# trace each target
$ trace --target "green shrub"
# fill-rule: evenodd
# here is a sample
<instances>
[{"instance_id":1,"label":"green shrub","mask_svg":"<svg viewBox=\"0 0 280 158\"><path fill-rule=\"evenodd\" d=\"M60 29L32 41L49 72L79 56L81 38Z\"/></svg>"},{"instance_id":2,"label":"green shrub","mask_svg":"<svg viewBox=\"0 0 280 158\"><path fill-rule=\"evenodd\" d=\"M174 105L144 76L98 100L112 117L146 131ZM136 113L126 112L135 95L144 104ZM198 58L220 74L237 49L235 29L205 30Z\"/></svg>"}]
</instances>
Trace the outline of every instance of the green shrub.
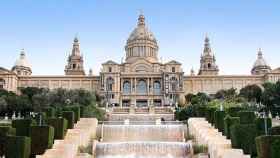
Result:
<instances>
[{"instance_id":1,"label":"green shrub","mask_svg":"<svg viewBox=\"0 0 280 158\"><path fill-rule=\"evenodd\" d=\"M276 126L271 128L269 130L270 135L280 135L280 126Z\"/></svg>"},{"instance_id":2,"label":"green shrub","mask_svg":"<svg viewBox=\"0 0 280 158\"><path fill-rule=\"evenodd\" d=\"M44 125L45 123L46 118L47 120L47 116L46 112L40 112L41 116L41 122L42 124L41 125ZM35 116L35 119L38 125L40 125L40 116L39 114Z\"/></svg>"},{"instance_id":3,"label":"green shrub","mask_svg":"<svg viewBox=\"0 0 280 158\"><path fill-rule=\"evenodd\" d=\"M13 120L12 123L12 127L15 128L16 128L16 135L19 136L30 136L30 126L34 125L37 123L34 120L30 119L23 119L19 120Z\"/></svg>"},{"instance_id":4,"label":"green shrub","mask_svg":"<svg viewBox=\"0 0 280 158\"><path fill-rule=\"evenodd\" d=\"M239 115L237 114L245 108L239 107L231 107L227 109L227 113L232 117L238 117Z\"/></svg>"},{"instance_id":5,"label":"green shrub","mask_svg":"<svg viewBox=\"0 0 280 158\"><path fill-rule=\"evenodd\" d=\"M66 119L68 123L67 125L67 129L73 129L74 127L74 112L72 111L63 111L62 113L62 117Z\"/></svg>"},{"instance_id":6,"label":"green shrub","mask_svg":"<svg viewBox=\"0 0 280 158\"><path fill-rule=\"evenodd\" d=\"M251 156L255 156L256 155L256 151L255 138L257 135L256 125L254 124L235 124L230 127L231 137L232 147L235 148L239 148L243 149L244 153L247 154L251 154Z\"/></svg>"},{"instance_id":7,"label":"green shrub","mask_svg":"<svg viewBox=\"0 0 280 158\"><path fill-rule=\"evenodd\" d=\"M7 148L5 154L6 157L9 158L28 158L30 157L31 149L30 151L31 143L31 139L29 137L21 136L7 136L7 142L6 146Z\"/></svg>"},{"instance_id":8,"label":"green shrub","mask_svg":"<svg viewBox=\"0 0 280 158\"><path fill-rule=\"evenodd\" d=\"M80 119L80 106L67 106L63 108L63 111L73 111L74 113L74 123L77 123Z\"/></svg>"},{"instance_id":9,"label":"green shrub","mask_svg":"<svg viewBox=\"0 0 280 158\"><path fill-rule=\"evenodd\" d=\"M278 139L276 140L272 143L271 149L272 147L272 158L280 158L280 139Z\"/></svg>"},{"instance_id":10,"label":"green shrub","mask_svg":"<svg viewBox=\"0 0 280 158\"><path fill-rule=\"evenodd\" d=\"M263 135L265 135L265 118L256 118L255 122L257 130L257 134L258 136ZM266 118L267 124L267 129L270 129L272 125L272 121L271 118Z\"/></svg>"},{"instance_id":11,"label":"green shrub","mask_svg":"<svg viewBox=\"0 0 280 158\"><path fill-rule=\"evenodd\" d=\"M268 135L266 136L259 136L255 139L256 143L257 152L258 158L270 158L272 157L272 153L275 152L275 156L277 153L277 151L272 151L275 146L276 149L276 146L278 149L278 153L280 148L279 146L277 147L277 143L273 146L273 143L280 140L280 136L274 136ZM278 156L277 158L280 156L278 154Z\"/></svg>"},{"instance_id":12,"label":"green shrub","mask_svg":"<svg viewBox=\"0 0 280 158\"><path fill-rule=\"evenodd\" d=\"M55 111L56 113L55 108L50 107L46 107L45 109L44 107L42 111L46 113L46 117L50 118L55 117Z\"/></svg>"},{"instance_id":13,"label":"green shrub","mask_svg":"<svg viewBox=\"0 0 280 158\"><path fill-rule=\"evenodd\" d=\"M196 116L199 117L205 117L206 113L206 107L204 106L197 106L196 109Z\"/></svg>"},{"instance_id":14,"label":"green shrub","mask_svg":"<svg viewBox=\"0 0 280 158\"><path fill-rule=\"evenodd\" d=\"M220 132L224 133L224 125L225 111L215 111L214 116L215 128L217 128Z\"/></svg>"},{"instance_id":15,"label":"green shrub","mask_svg":"<svg viewBox=\"0 0 280 158\"><path fill-rule=\"evenodd\" d=\"M46 149L48 149L52 147L54 139L54 129L52 126L48 126L44 125L46 126L31 126L31 154L34 155L39 155L44 153Z\"/></svg>"},{"instance_id":16,"label":"green shrub","mask_svg":"<svg viewBox=\"0 0 280 158\"><path fill-rule=\"evenodd\" d=\"M218 108L212 107L207 107L206 112L206 117L207 121L213 125L214 123L214 114L217 109Z\"/></svg>"},{"instance_id":17,"label":"green shrub","mask_svg":"<svg viewBox=\"0 0 280 158\"><path fill-rule=\"evenodd\" d=\"M6 148L7 138L6 136L11 135L15 135L16 133L16 132L15 128L13 128L10 126L0 126L0 156L3 156L5 152Z\"/></svg>"},{"instance_id":18,"label":"green shrub","mask_svg":"<svg viewBox=\"0 0 280 158\"><path fill-rule=\"evenodd\" d=\"M64 137L67 131L67 120L63 118L50 118L46 120L47 125L49 125L53 127L54 127L54 138L57 139L64 139Z\"/></svg>"},{"instance_id":19,"label":"green shrub","mask_svg":"<svg viewBox=\"0 0 280 158\"><path fill-rule=\"evenodd\" d=\"M225 134L228 139L230 139L230 128L231 126L236 124L240 124L240 118L238 117L232 117L228 115L227 115L224 120L224 128Z\"/></svg>"},{"instance_id":20,"label":"green shrub","mask_svg":"<svg viewBox=\"0 0 280 158\"><path fill-rule=\"evenodd\" d=\"M238 112L238 116L240 117L240 123L243 124L250 124L255 123L254 120L255 122L255 117L256 117L254 112L250 111L240 111L242 112Z\"/></svg>"}]
</instances>

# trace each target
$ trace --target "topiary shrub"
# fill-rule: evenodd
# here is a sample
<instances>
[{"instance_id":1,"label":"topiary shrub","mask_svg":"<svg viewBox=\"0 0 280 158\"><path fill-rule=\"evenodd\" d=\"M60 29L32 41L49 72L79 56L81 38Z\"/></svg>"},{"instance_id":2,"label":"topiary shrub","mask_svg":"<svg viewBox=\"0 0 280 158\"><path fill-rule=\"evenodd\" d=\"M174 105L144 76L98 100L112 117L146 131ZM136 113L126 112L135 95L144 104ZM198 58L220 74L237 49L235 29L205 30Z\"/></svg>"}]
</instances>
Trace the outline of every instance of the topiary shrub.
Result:
<instances>
[{"instance_id":1,"label":"topiary shrub","mask_svg":"<svg viewBox=\"0 0 280 158\"><path fill-rule=\"evenodd\" d=\"M218 108L212 107L207 107L206 112L206 117L207 121L213 125L214 123L214 114L217 109Z\"/></svg>"},{"instance_id":2,"label":"topiary shrub","mask_svg":"<svg viewBox=\"0 0 280 158\"><path fill-rule=\"evenodd\" d=\"M67 129L73 129L74 127L74 112L72 111L63 111L62 113L62 117L66 119L68 123L67 125Z\"/></svg>"},{"instance_id":3,"label":"topiary shrub","mask_svg":"<svg viewBox=\"0 0 280 158\"><path fill-rule=\"evenodd\" d=\"M274 152L275 152L275 155L277 155L277 151L271 151L273 150L273 143L276 142L274 145L275 148L278 148L278 153L280 148L279 146L278 146L276 141L280 141L280 137L279 135L277 136L272 136L270 135L264 136L265 135L256 137L255 142L256 140L256 145L258 158L269 158L273 157L272 154ZM279 155L278 156L279 158Z\"/></svg>"},{"instance_id":4,"label":"topiary shrub","mask_svg":"<svg viewBox=\"0 0 280 158\"><path fill-rule=\"evenodd\" d=\"M0 156L3 156L5 152L6 148L7 138L6 136L11 135L15 135L16 133L16 129L11 127L12 126L0 126Z\"/></svg>"},{"instance_id":5,"label":"topiary shrub","mask_svg":"<svg viewBox=\"0 0 280 158\"><path fill-rule=\"evenodd\" d=\"M47 125L49 125L53 127L54 127L54 138L57 139L64 139L64 137L67 131L67 120L63 118L50 118L46 120Z\"/></svg>"},{"instance_id":6,"label":"topiary shrub","mask_svg":"<svg viewBox=\"0 0 280 158\"><path fill-rule=\"evenodd\" d=\"M63 108L63 111L73 111L74 113L74 123L78 123L76 122L80 120L80 106L75 106L77 105L73 106L67 106Z\"/></svg>"},{"instance_id":7,"label":"topiary shrub","mask_svg":"<svg viewBox=\"0 0 280 158\"><path fill-rule=\"evenodd\" d=\"M39 155L44 153L46 149L48 149L52 147L54 139L54 129L52 126L48 126L44 125L46 126L31 126L31 155Z\"/></svg>"},{"instance_id":8,"label":"topiary shrub","mask_svg":"<svg viewBox=\"0 0 280 158\"><path fill-rule=\"evenodd\" d=\"M228 139L230 139L230 128L231 126L236 124L240 124L240 118L238 117L232 117L229 115L227 115L224 120L224 131L227 138Z\"/></svg>"},{"instance_id":9,"label":"topiary shrub","mask_svg":"<svg viewBox=\"0 0 280 158\"><path fill-rule=\"evenodd\" d=\"M280 139L275 139L277 140L274 140L271 147L272 157L273 158L280 158Z\"/></svg>"},{"instance_id":10,"label":"topiary shrub","mask_svg":"<svg viewBox=\"0 0 280 158\"><path fill-rule=\"evenodd\" d=\"M238 117L239 115L237 114L245 108L239 107L231 107L227 109L227 113L232 117Z\"/></svg>"},{"instance_id":11,"label":"topiary shrub","mask_svg":"<svg viewBox=\"0 0 280 158\"><path fill-rule=\"evenodd\" d=\"M49 107L45 107L47 108L43 108L42 111L46 113L46 117L50 118L55 117L55 112L56 114L55 108Z\"/></svg>"},{"instance_id":12,"label":"topiary shrub","mask_svg":"<svg viewBox=\"0 0 280 158\"><path fill-rule=\"evenodd\" d=\"M7 139L5 155L8 158L28 158L30 157L31 149L31 139L29 137L21 136L7 136Z\"/></svg>"},{"instance_id":13,"label":"topiary shrub","mask_svg":"<svg viewBox=\"0 0 280 158\"><path fill-rule=\"evenodd\" d=\"M256 151L255 139L257 135L256 125L254 124L235 124L230 127L232 147L235 148L242 148L245 154L251 154L251 156L255 156L257 152Z\"/></svg>"},{"instance_id":14,"label":"topiary shrub","mask_svg":"<svg viewBox=\"0 0 280 158\"><path fill-rule=\"evenodd\" d=\"M16 129L16 135L19 136L30 136L30 126L34 125L37 123L34 120L30 119L22 119L20 120L13 120L12 123L12 127Z\"/></svg>"},{"instance_id":15,"label":"topiary shrub","mask_svg":"<svg viewBox=\"0 0 280 158\"><path fill-rule=\"evenodd\" d=\"M221 132L224 134L224 120L226 113L225 115L225 111L215 111L214 116L215 128L216 128Z\"/></svg>"},{"instance_id":16,"label":"topiary shrub","mask_svg":"<svg viewBox=\"0 0 280 158\"><path fill-rule=\"evenodd\" d=\"M269 129L269 134L272 135L280 135L280 126L276 126Z\"/></svg>"},{"instance_id":17,"label":"topiary shrub","mask_svg":"<svg viewBox=\"0 0 280 158\"><path fill-rule=\"evenodd\" d=\"M205 117L206 113L206 107L204 106L197 106L196 109L196 116L199 117Z\"/></svg>"},{"instance_id":18,"label":"topiary shrub","mask_svg":"<svg viewBox=\"0 0 280 158\"><path fill-rule=\"evenodd\" d=\"M256 118L255 121L256 126L257 130L257 134L258 136L263 135L265 135L265 118ZM267 124L267 130L271 128L272 124L272 122L271 118L266 118Z\"/></svg>"},{"instance_id":19,"label":"topiary shrub","mask_svg":"<svg viewBox=\"0 0 280 158\"><path fill-rule=\"evenodd\" d=\"M240 117L240 124L252 124L256 122L254 122L256 117L254 112L250 111L240 111L242 112L238 112L238 116Z\"/></svg>"}]
</instances>

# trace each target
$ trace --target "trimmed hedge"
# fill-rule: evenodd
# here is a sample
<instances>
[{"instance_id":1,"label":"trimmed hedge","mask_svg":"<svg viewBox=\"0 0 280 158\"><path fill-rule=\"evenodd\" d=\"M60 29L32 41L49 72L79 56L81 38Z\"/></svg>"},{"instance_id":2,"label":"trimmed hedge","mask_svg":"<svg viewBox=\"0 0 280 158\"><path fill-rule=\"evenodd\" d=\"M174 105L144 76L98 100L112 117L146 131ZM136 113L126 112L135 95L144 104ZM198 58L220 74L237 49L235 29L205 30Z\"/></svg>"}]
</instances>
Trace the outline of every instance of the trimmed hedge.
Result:
<instances>
[{"instance_id":1,"label":"trimmed hedge","mask_svg":"<svg viewBox=\"0 0 280 158\"><path fill-rule=\"evenodd\" d=\"M239 115L237 114L245 108L239 107L230 107L227 111L228 114L232 117L238 117Z\"/></svg>"},{"instance_id":2,"label":"trimmed hedge","mask_svg":"<svg viewBox=\"0 0 280 158\"><path fill-rule=\"evenodd\" d=\"M46 120L47 125L49 125L53 127L54 127L54 138L57 139L64 139L64 137L67 131L67 120L63 118L50 118Z\"/></svg>"},{"instance_id":3,"label":"trimmed hedge","mask_svg":"<svg viewBox=\"0 0 280 158\"><path fill-rule=\"evenodd\" d=\"M242 112L238 112L238 116L240 117L240 124L252 124L256 122L254 122L256 117L254 112L250 111L240 111Z\"/></svg>"},{"instance_id":4,"label":"trimmed hedge","mask_svg":"<svg viewBox=\"0 0 280 158\"><path fill-rule=\"evenodd\" d=\"M7 142L6 146L7 148L5 154L6 157L9 158L28 158L30 157L31 149L30 151L31 143L31 139L29 137L21 136L7 136Z\"/></svg>"},{"instance_id":5,"label":"trimmed hedge","mask_svg":"<svg viewBox=\"0 0 280 158\"><path fill-rule=\"evenodd\" d=\"M207 121L213 125L214 123L214 114L217 109L218 108L212 107L207 107L206 112L206 117Z\"/></svg>"},{"instance_id":6,"label":"trimmed hedge","mask_svg":"<svg viewBox=\"0 0 280 158\"><path fill-rule=\"evenodd\" d=\"M272 149L271 151L272 153L272 158L280 158L280 139L275 140L272 144L272 148L271 146Z\"/></svg>"},{"instance_id":7,"label":"trimmed hedge","mask_svg":"<svg viewBox=\"0 0 280 158\"><path fill-rule=\"evenodd\" d=\"M16 128L16 135L19 136L30 136L30 126L34 125L37 123L34 120L30 119L23 119L19 120L13 120L12 123L12 127L15 128Z\"/></svg>"},{"instance_id":8,"label":"trimmed hedge","mask_svg":"<svg viewBox=\"0 0 280 158\"><path fill-rule=\"evenodd\" d=\"M63 108L63 111L73 111L74 113L74 123L77 123L80 119L80 106L67 106Z\"/></svg>"},{"instance_id":9,"label":"trimmed hedge","mask_svg":"<svg viewBox=\"0 0 280 158\"><path fill-rule=\"evenodd\" d=\"M257 135L256 125L254 124L236 124L230 127L232 147L235 148L243 149L244 153L247 154L251 154L251 156L255 156L257 152L256 150L255 139Z\"/></svg>"},{"instance_id":10,"label":"trimmed hedge","mask_svg":"<svg viewBox=\"0 0 280 158\"><path fill-rule=\"evenodd\" d=\"M236 124L240 124L240 118L238 117L232 117L229 115L227 115L224 120L224 131L227 138L228 139L230 139L230 128L231 126Z\"/></svg>"},{"instance_id":11,"label":"trimmed hedge","mask_svg":"<svg viewBox=\"0 0 280 158\"><path fill-rule=\"evenodd\" d=\"M265 118L256 118L255 122L257 130L257 134L258 136L263 135L265 135ZM271 118L266 118L267 124L267 129L270 129L272 125L272 121Z\"/></svg>"},{"instance_id":12,"label":"trimmed hedge","mask_svg":"<svg viewBox=\"0 0 280 158\"><path fill-rule=\"evenodd\" d=\"M31 126L31 141L32 139L31 146L31 155L39 155L44 153L46 149L48 149L52 147L54 139L54 128L51 126Z\"/></svg>"},{"instance_id":13,"label":"trimmed hedge","mask_svg":"<svg viewBox=\"0 0 280 158\"><path fill-rule=\"evenodd\" d=\"M258 158L279 158L280 156L280 155L277 155L277 151L279 154L279 150L280 148L278 142L280 141L280 137L279 135L275 136L268 135L266 136L259 136L255 139L256 143L257 152ZM276 155L279 157L272 157ZM276 151L274 150L277 149Z\"/></svg>"},{"instance_id":14,"label":"trimmed hedge","mask_svg":"<svg viewBox=\"0 0 280 158\"><path fill-rule=\"evenodd\" d=\"M56 114L55 108L50 107L46 107L45 109L44 107L42 111L46 113L46 117L50 118L55 117L55 112Z\"/></svg>"},{"instance_id":15,"label":"trimmed hedge","mask_svg":"<svg viewBox=\"0 0 280 158\"><path fill-rule=\"evenodd\" d=\"M199 117L205 117L206 113L206 107L204 106L198 106L196 109L196 116Z\"/></svg>"},{"instance_id":16,"label":"trimmed hedge","mask_svg":"<svg viewBox=\"0 0 280 158\"><path fill-rule=\"evenodd\" d=\"M272 135L280 135L280 126L276 126L269 129L269 134Z\"/></svg>"},{"instance_id":17,"label":"trimmed hedge","mask_svg":"<svg viewBox=\"0 0 280 158\"><path fill-rule=\"evenodd\" d=\"M62 113L62 117L66 119L68 123L67 125L67 129L73 129L74 127L74 112L72 111L63 111Z\"/></svg>"},{"instance_id":18,"label":"trimmed hedge","mask_svg":"<svg viewBox=\"0 0 280 158\"><path fill-rule=\"evenodd\" d=\"M215 111L214 116L215 128L216 128L221 132L224 134L224 119L226 114L225 111Z\"/></svg>"},{"instance_id":19,"label":"trimmed hedge","mask_svg":"<svg viewBox=\"0 0 280 158\"><path fill-rule=\"evenodd\" d=\"M6 136L11 135L15 135L16 133L16 129L11 127L12 126L0 126L0 156L3 156L5 152L6 148L7 139Z\"/></svg>"}]
</instances>

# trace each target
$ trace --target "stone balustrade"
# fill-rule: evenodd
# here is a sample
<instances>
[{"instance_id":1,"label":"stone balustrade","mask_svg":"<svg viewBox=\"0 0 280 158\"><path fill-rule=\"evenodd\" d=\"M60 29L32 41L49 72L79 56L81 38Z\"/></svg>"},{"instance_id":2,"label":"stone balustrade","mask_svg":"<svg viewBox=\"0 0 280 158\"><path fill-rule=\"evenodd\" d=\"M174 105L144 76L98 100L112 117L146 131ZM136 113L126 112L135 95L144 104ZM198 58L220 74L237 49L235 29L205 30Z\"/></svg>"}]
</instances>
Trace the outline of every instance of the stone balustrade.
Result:
<instances>
[{"instance_id":1,"label":"stone balustrade","mask_svg":"<svg viewBox=\"0 0 280 158\"><path fill-rule=\"evenodd\" d=\"M96 136L96 130L98 122L97 119L93 118L82 118L74 125L74 129L68 129L65 138L62 140L55 140L52 149L47 149L43 155L37 155L36 158L80 158L84 157L85 158L89 157L89 155L83 154L78 154L78 149L80 146L84 146L84 147L88 146L92 139L97 137Z\"/></svg>"},{"instance_id":2,"label":"stone balustrade","mask_svg":"<svg viewBox=\"0 0 280 158\"><path fill-rule=\"evenodd\" d=\"M209 152L211 158L250 158L250 155L244 155L242 150L240 149L233 149L231 145L231 141L224 136L223 136L221 132L218 132L218 130L214 128L211 124L206 121L205 118L191 118L188 120L189 134L195 137L194 138L197 143L202 145L206 145L208 148L208 154Z\"/></svg>"}]
</instances>

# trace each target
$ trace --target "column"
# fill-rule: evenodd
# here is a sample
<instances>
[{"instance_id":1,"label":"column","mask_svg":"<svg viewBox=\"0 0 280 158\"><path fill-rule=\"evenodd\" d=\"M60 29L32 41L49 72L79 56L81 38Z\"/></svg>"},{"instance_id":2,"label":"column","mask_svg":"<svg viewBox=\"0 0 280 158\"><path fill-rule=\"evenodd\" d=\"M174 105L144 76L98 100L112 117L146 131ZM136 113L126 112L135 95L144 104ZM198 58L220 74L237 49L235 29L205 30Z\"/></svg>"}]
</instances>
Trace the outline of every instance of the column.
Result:
<instances>
[{"instance_id":1,"label":"column","mask_svg":"<svg viewBox=\"0 0 280 158\"><path fill-rule=\"evenodd\" d=\"M147 93L150 94L150 78L147 78Z\"/></svg>"},{"instance_id":2,"label":"column","mask_svg":"<svg viewBox=\"0 0 280 158\"><path fill-rule=\"evenodd\" d=\"M133 93L133 81L131 77L130 80L130 93Z\"/></svg>"}]
</instances>

